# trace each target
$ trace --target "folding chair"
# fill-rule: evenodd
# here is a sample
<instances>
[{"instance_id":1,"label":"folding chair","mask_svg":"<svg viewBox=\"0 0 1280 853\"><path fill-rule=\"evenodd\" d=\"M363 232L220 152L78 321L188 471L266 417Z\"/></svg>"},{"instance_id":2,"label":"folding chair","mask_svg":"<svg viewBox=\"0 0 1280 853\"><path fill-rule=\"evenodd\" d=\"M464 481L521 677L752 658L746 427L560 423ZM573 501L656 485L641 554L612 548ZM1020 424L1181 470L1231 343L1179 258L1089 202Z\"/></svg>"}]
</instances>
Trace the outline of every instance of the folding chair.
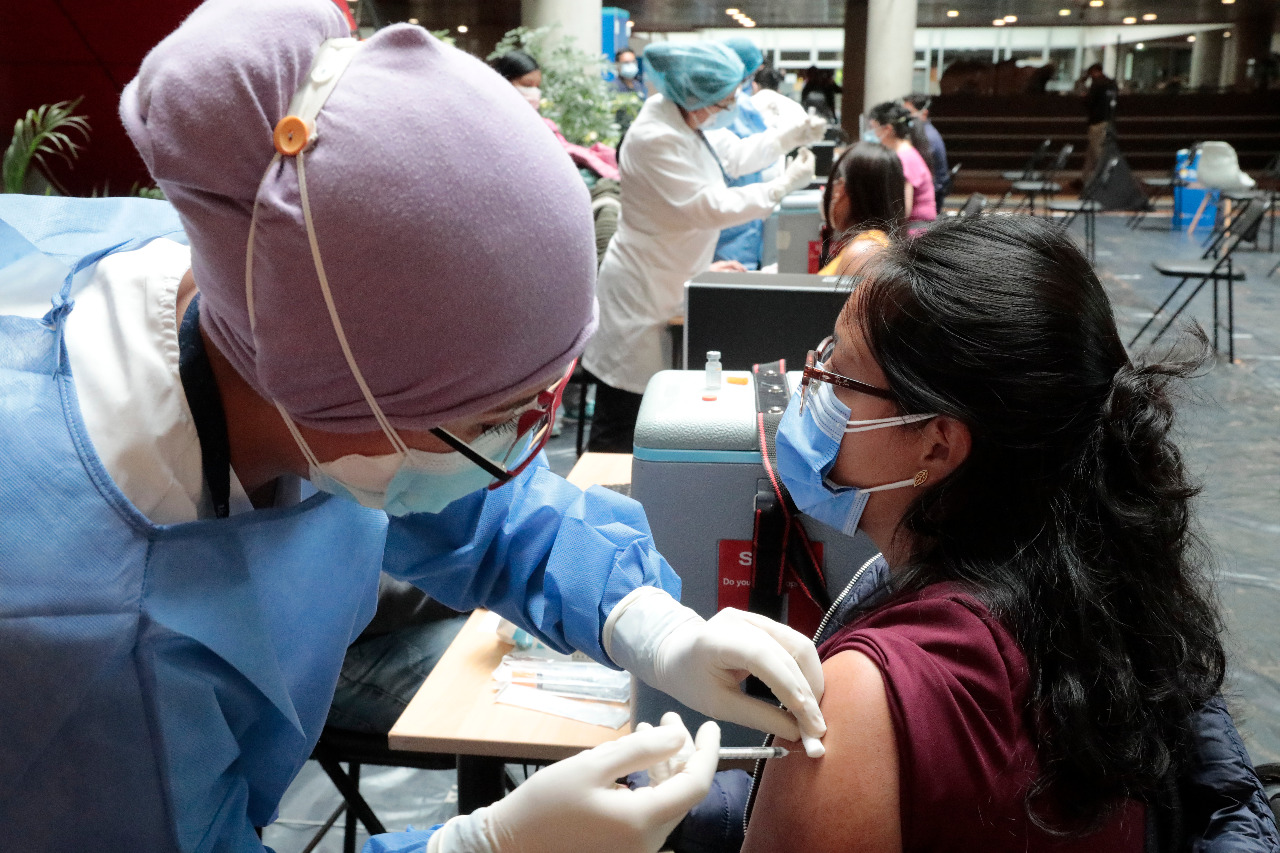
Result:
<instances>
[{"instance_id":1,"label":"folding chair","mask_svg":"<svg viewBox=\"0 0 1280 853\"><path fill-rule=\"evenodd\" d=\"M1046 202L1052 201L1053 195L1061 191L1061 186L1053 181L1056 175L1065 169L1069 158L1075 149L1072 143L1063 144L1058 154L1039 180L1021 180L1013 182L1011 190L1023 194L1023 199L1014 210L1021 210L1024 205L1028 207L1031 215L1036 215L1036 199L1043 196Z\"/></svg>"},{"instance_id":2,"label":"folding chair","mask_svg":"<svg viewBox=\"0 0 1280 853\"><path fill-rule=\"evenodd\" d=\"M386 832L385 828L358 789L361 765L404 767L420 769L454 769L459 759L454 755L416 752L389 748L386 734L372 734L326 726L310 756L317 761L343 797L344 802L338 806L312 839L306 850L311 851L345 811L346 817L344 832L344 853L355 853L357 820L371 835Z\"/></svg>"},{"instance_id":3,"label":"folding chair","mask_svg":"<svg viewBox=\"0 0 1280 853\"><path fill-rule=\"evenodd\" d=\"M1172 194L1173 206L1173 222L1181 221L1181 194L1178 189L1187 185L1180 174L1176 163L1167 177L1150 177L1141 179L1141 183L1147 194L1146 204L1130 216L1126 226L1136 230L1148 213L1155 210L1158 202L1167 193Z\"/></svg>"},{"instance_id":4,"label":"folding chair","mask_svg":"<svg viewBox=\"0 0 1280 853\"><path fill-rule=\"evenodd\" d=\"M577 386L579 392L576 415L576 456L581 457L585 449L586 431L586 424L589 419L587 412L589 389L594 387L597 381L596 377L588 372L578 363L575 368L566 387Z\"/></svg>"},{"instance_id":5,"label":"folding chair","mask_svg":"<svg viewBox=\"0 0 1280 853\"><path fill-rule=\"evenodd\" d=\"M1037 171L1044 160L1048 155L1052 145L1052 139L1044 139L1031 155L1021 169L1002 172L1002 179L1010 182L1026 180L1039 180L1044 177Z\"/></svg>"},{"instance_id":6,"label":"folding chair","mask_svg":"<svg viewBox=\"0 0 1280 853\"><path fill-rule=\"evenodd\" d=\"M987 204L987 199L983 194L975 192L969 196L963 205L955 214L957 218L964 218L981 216Z\"/></svg>"},{"instance_id":7,"label":"folding chair","mask_svg":"<svg viewBox=\"0 0 1280 853\"><path fill-rule=\"evenodd\" d=\"M1171 326L1208 282L1213 284L1213 337L1214 351L1219 352L1219 283L1226 282L1228 355L1230 360L1234 362L1234 282L1245 279L1245 271L1236 269L1232 257L1240 242L1255 237L1263 217L1269 209L1269 200L1259 199L1249 203L1249 207L1236 218L1234 231L1224 232L1216 257L1208 256L1212 249L1202 259L1177 262L1153 262L1153 269L1165 276L1180 279L1148 320L1129 342L1131 348L1176 297L1188 282L1195 280L1199 282L1150 341L1148 346L1153 345Z\"/></svg>"},{"instance_id":8,"label":"folding chair","mask_svg":"<svg viewBox=\"0 0 1280 853\"><path fill-rule=\"evenodd\" d=\"M1120 161L1120 157L1112 157L1101 169L1097 170L1076 200L1050 201L1046 202L1046 214L1051 217L1056 213L1067 214L1057 218L1063 231L1068 230L1078 215L1084 213L1084 225L1086 254L1091 264L1095 258L1096 236L1096 214L1102 207L1102 203L1092 198L1110 181L1115 169Z\"/></svg>"}]
</instances>

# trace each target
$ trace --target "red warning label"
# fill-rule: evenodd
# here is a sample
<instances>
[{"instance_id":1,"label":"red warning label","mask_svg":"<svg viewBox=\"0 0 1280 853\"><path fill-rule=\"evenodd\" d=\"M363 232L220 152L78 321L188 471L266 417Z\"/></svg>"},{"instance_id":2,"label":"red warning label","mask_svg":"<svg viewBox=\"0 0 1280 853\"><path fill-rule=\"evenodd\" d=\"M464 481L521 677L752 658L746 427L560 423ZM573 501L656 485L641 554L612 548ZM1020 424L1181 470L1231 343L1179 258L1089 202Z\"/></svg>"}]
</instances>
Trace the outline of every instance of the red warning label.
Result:
<instances>
[{"instance_id":1,"label":"red warning label","mask_svg":"<svg viewBox=\"0 0 1280 853\"><path fill-rule=\"evenodd\" d=\"M720 540L718 546L719 583L717 611L728 606L747 611L749 605L753 567L753 552L751 540ZM808 597L792 577L785 582L786 596L786 622L802 634L811 636L820 623L823 613ZM823 558L823 543L814 543L815 555L820 562Z\"/></svg>"},{"instance_id":2,"label":"red warning label","mask_svg":"<svg viewBox=\"0 0 1280 853\"><path fill-rule=\"evenodd\" d=\"M719 589L717 610L732 607L742 610L747 610L750 596L753 561L752 541L748 540L719 540Z\"/></svg>"}]
</instances>

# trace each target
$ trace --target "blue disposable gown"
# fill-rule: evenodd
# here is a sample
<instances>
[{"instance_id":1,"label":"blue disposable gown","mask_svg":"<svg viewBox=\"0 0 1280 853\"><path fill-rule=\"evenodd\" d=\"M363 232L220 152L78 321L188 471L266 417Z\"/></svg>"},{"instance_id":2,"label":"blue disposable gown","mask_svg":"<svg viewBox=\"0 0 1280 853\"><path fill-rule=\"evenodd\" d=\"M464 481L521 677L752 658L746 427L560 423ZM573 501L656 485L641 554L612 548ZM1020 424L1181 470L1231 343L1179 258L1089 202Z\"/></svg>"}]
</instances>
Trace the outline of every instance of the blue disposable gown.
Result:
<instances>
[{"instance_id":1,"label":"blue disposable gown","mask_svg":"<svg viewBox=\"0 0 1280 853\"><path fill-rule=\"evenodd\" d=\"M655 585L679 595L679 579L657 553L640 505L606 489L582 491L550 473L543 459L501 490L472 494L440 514L398 519L319 493L296 506L173 525L154 525L129 503L107 474L86 435L63 341L72 277L111 251L130 250L163 233L180 235L175 214L166 204L138 199L40 199L0 196L0 304L20 304L43 286L55 305L42 319L0 315L0 698L0 847L7 850L109 849L159 851L262 851L253 827L266 825L320 734L346 647L373 615L379 569L413 582L458 609L489 606L558 649L578 648L609 664L600 642L601 624L616 603L638 585ZM425 832L375 841L402 850L421 846Z\"/></svg>"},{"instance_id":2,"label":"blue disposable gown","mask_svg":"<svg viewBox=\"0 0 1280 853\"><path fill-rule=\"evenodd\" d=\"M760 269L763 249L763 220L758 219L722 229L713 258L717 261L726 260L737 260L751 270ZM737 115L728 129L742 139L769 129L762 115L752 102L751 97L740 89L736 95ZM728 179L727 184L731 187L745 186L762 182L763 172L757 171Z\"/></svg>"}]
</instances>

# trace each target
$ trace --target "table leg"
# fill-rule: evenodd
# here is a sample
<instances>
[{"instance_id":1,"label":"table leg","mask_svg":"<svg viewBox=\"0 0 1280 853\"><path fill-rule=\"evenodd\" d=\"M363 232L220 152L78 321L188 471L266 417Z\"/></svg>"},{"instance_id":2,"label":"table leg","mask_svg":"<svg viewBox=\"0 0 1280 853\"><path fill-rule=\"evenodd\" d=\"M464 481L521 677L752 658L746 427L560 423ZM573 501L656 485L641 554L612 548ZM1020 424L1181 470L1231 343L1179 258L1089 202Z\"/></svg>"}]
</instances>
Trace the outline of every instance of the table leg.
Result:
<instances>
[{"instance_id":1,"label":"table leg","mask_svg":"<svg viewBox=\"0 0 1280 853\"><path fill-rule=\"evenodd\" d=\"M457 759L458 793L458 806L460 814L468 814L480 807L490 805L505 796L505 759L486 756L459 755Z\"/></svg>"}]
</instances>

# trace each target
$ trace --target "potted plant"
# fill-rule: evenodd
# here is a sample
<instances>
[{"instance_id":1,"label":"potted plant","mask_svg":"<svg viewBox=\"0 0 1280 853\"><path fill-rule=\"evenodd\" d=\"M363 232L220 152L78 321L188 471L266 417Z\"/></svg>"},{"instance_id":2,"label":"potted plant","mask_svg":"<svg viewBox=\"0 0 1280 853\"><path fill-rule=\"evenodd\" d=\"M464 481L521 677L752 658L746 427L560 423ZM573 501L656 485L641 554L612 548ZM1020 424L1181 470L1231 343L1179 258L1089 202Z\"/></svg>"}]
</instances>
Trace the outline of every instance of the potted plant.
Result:
<instances>
[{"instance_id":1,"label":"potted plant","mask_svg":"<svg viewBox=\"0 0 1280 853\"><path fill-rule=\"evenodd\" d=\"M88 118L74 113L81 99L64 101L30 110L16 122L12 141L4 153L2 169L3 191L7 193L52 194L68 194L50 170L50 159L56 157L71 165L89 136Z\"/></svg>"}]
</instances>

